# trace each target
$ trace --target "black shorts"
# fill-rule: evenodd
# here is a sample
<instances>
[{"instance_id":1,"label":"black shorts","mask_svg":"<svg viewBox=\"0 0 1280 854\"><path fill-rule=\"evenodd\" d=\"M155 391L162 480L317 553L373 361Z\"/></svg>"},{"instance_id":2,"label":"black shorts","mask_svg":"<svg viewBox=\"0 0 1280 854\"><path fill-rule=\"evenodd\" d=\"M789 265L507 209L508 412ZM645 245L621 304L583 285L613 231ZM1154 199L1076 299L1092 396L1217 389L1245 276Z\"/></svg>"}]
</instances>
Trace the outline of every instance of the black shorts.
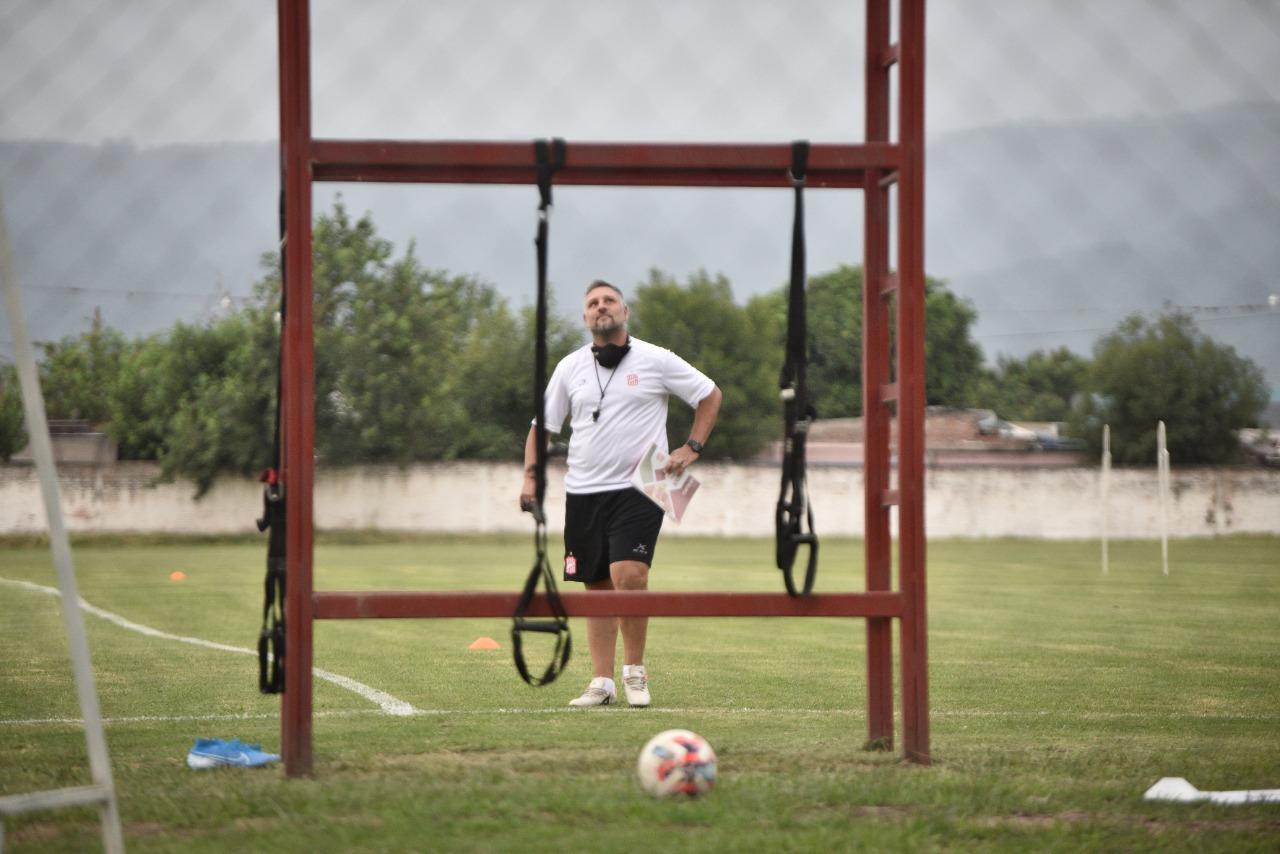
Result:
<instances>
[{"instance_id":1,"label":"black shorts","mask_svg":"<svg viewBox=\"0 0 1280 854\"><path fill-rule=\"evenodd\" d=\"M664 514L661 508L633 487L614 491L584 494L567 494L564 536L565 546L564 580L569 581L592 582L610 578L610 563L623 560L637 561L651 565Z\"/></svg>"}]
</instances>

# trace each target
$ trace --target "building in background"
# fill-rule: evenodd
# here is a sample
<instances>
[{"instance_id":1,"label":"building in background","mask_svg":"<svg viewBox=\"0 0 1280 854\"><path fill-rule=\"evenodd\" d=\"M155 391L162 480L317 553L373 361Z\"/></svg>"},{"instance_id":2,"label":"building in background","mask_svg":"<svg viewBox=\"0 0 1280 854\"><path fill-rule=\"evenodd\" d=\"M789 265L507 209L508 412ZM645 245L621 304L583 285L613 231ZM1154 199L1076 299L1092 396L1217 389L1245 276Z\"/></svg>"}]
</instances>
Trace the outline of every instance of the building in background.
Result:
<instances>
[{"instance_id":1,"label":"building in background","mask_svg":"<svg viewBox=\"0 0 1280 854\"><path fill-rule=\"evenodd\" d=\"M74 419L52 419L48 421L54 460L56 464L108 465L118 461L118 442L89 421ZM29 444L11 457L11 464L33 464L33 454Z\"/></svg>"}]
</instances>

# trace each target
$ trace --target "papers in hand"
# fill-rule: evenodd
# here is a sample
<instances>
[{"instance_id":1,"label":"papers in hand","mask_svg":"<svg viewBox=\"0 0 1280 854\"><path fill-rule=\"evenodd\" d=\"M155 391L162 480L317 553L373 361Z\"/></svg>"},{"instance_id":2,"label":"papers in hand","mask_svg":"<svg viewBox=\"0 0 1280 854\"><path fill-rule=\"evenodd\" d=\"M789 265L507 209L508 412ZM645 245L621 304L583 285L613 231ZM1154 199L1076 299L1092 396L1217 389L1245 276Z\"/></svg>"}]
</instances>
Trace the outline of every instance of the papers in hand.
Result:
<instances>
[{"instance_id":1,"label":"papers in hand","mask_svg":"<svg viewBox=\"0 0 1280 854\"><path fill-rule=\"evenodd\" d=\"M632 475L632 484L665 511L666 515L679 522L683 516L694 494L700 486L700 482L687 472L678 475L664 473L662 469L668 463L668 454L658 449L656 444L650 446L641 459Z\"/></svg>"}]
</instances>

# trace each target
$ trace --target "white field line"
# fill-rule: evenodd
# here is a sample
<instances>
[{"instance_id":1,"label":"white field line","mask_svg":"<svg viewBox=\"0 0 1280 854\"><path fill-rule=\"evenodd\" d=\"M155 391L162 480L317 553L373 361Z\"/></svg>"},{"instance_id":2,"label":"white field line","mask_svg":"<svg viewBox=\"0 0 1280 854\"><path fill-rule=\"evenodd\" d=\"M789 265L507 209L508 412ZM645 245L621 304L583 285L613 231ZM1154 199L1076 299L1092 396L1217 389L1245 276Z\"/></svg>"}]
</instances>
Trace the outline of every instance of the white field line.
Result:
<instances>
[{"instance_id":1,"label":"white field line","mask_svg":"<svg viewBox=\"0 0 1280 854\"><path fill-rule=\"evenodd\" d=\"M650 716L663 715L684 717L699 716L762 716L848 718L855 721L865 719L865 712L859 709L736 708L706 707L664 708L650 706L642 714ZM405 717L443 717L533 715L631 714L625 707L590 710L574 709L566 706L546 708L413 709ZM1073 720L1102 721L1142 719L1216 721L1280 721L1280 715L1244 715L1177 713L1156 715L1142 712L1070 713ZM134 723L276 719L277 713L244 713L240 714L205 715L140 716L104 718L104 723L110 725ZM987 718L1011 719L1045 717L1057 712L979 710L939 710L931 713L932 718L958 720ZM78 725L84 722L78 718L0 720L0 727ZM315 718L341 718L383 713L373 709L315 711Z\"/></svg>"},{"instance_id":2,"label":"white field line","mask_svg":"<svg viewBox=\"0 0 1280 854\"><path fill-rule=\"evenodd\" d=\"M583 710L562 708L421 709L347 677L314 668L313 675L347 689L377 704L384 713L403 716L526 715L539 714L584 714ZM649 707L646 714L695 715L725 714L807 716L864 718L864 709L729 708L717 707L691 708L671 708ZM1280 714L1154 713L1146 712L1076 712L1067 716L1080 720L1104 721L1146 718L1166 720L1280 721ZM81 605L85 611L127 629L149 636L234 653L256 655L256 650L171 634L132 622L118 615L87 603L81 598ZM952 719L1003 718L1007 719L1045 717L1062 714L1055 710L935 709L930 711L930 717ZM104 723L235 720L278 717L276 713L262 714L192 716L147 716L104 718ZM80 724L81 720L73 717L20 720L0 720L0 726ZM58 589L0 577L0 583L59 597ZM360 710L314 712L315 717L336 717L362 714Z\"/></svg>"},{"instance_id":3,"label":"white field line","mask_svg":"<svg viewBox=\"0 0 1280 854\"><path fill-rule=\"evenodd\" d=\"M1137 719L1171 721L1195 720L1200 721L1280 721L1280 714L1250 714L1134 711L1130 712L1086 712L1063 710L1011 710L989 709L954 709L950 710L931 710L929 714L932 718L967 719L991 718L1004 719L1019 719L1056 717L1082 721L1111 721Z\"/></svg>"},{"instance_id":4,"label":"white field line","mask_svg":"<svg viewBox=\"0 0 1280 854\"><path fill-rule=\"evenodd\" d=\"M259 720L274 720L279 718L279 712L268 713L235 713L200 715L151 715L108 717L102 719L104 724L113 725L136 723L175 722L205 722ZM59 717L61 718L48 718L0 720L0 727L83 725L83 718ZM378 709L352 709L348 710L318 711L312 713L315 718L328 717L333 718L384 714Z\"/></svg>"},{"instance_id":5,"label":"white field line","mask_svg":"<svg viewBox=\"0 0 1280 854\"><path fill-rule=\"evenodd\" d=\"M172 634L133 622L117 614L89 604L81 597L82 610L123 628L149 637L178 642L220 651L257 656L256 650L209 641L203 639ZM314 676L344 688L378 705L384 713L399 716L413 715L417 710L410 704L379 690L344 676L313 667ZM60 597L62 593L57 589L23 581L0 577L0 583L39 593Z\"/></svg>"}]
</instances>

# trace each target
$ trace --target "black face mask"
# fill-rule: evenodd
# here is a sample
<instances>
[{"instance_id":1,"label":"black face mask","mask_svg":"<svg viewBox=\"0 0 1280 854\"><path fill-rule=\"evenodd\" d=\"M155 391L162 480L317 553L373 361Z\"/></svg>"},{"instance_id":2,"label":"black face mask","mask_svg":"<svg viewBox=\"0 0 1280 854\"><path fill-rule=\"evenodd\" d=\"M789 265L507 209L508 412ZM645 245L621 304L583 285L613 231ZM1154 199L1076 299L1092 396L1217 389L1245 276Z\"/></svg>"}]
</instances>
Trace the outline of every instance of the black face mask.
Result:
<instances>
[{"instance_id":1,"label":"black face mask","mask_svg":"<svg viewBox=\"0 0 1280 854\"><path fill-rule=\"evenodd\" d=\"M598 364L607 369L615 368L629 351L631 346L628 337L628 342L622 346L611 343L601 346L592 346L591 349Z\"/></svg>"}]
</instances>

